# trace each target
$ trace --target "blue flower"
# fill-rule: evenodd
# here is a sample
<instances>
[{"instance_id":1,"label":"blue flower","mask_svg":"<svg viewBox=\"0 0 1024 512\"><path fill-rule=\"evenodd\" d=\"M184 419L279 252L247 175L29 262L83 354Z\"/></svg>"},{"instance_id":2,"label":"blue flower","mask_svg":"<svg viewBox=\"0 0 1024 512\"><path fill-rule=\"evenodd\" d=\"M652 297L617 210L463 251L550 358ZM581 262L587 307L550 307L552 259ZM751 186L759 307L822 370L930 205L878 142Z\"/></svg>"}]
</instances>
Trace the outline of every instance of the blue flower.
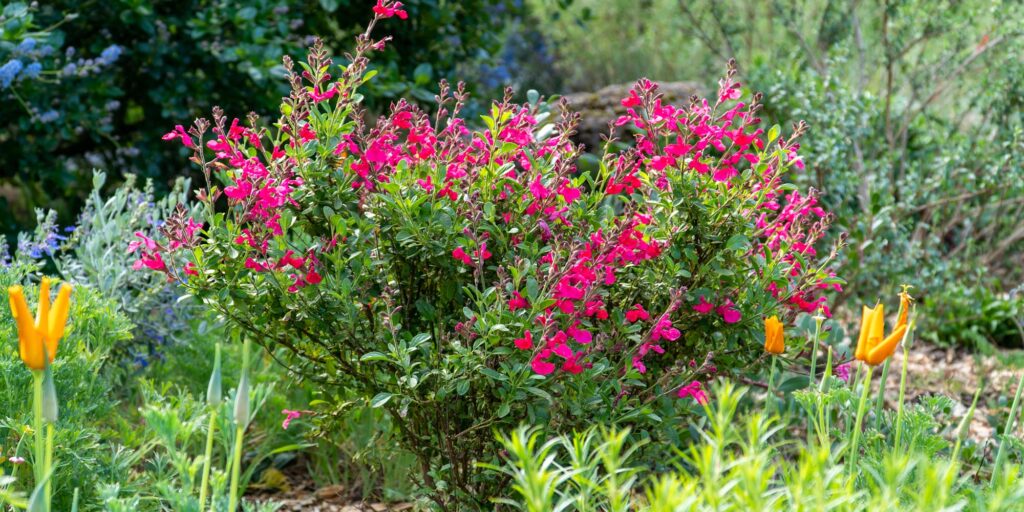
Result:
<instances>
[{"instance_id":1,"label":"blue flower","mask_svg":"<svg viewBox=\"0 0 1024 512\"><path fill-rule=\"evenodd\" d=\"M16 59L12 59L0 67L0 89L4 89L8 88L17 76L23 70L23 65L21 61Z\"/></svg>"},{"instance_id":2,"label":"blue flower","mask_svg":"<svg viewBox=\"0 0 1024 512\"><path fill-rule=\"evenodd\" d=\"M42 69L42 65L38 62L33 62L26 67L23 73L23 77L27 79L34 79L38 77Z\"/></svg>"},{"instance_id":3,"label":"blue flower","mask_svg":"<svg viewBox=\"0 0 1024 512\"><path fill-rule=\"evenodd\" d=\"M55 110L52 109L38 116L38 121L42 123L50 123L56 121L59 117L59 113Z\"/></svg>"},{"instance_id":4,"label":"blue flower","mask_svg":"<svg viewBox=\"0 0 1024 512\"><path fill-rule=\"evenodd\" d=\"M112 44L102 51L99 58L97 59L100 64L105 65L111 65L119 58L123 51L122 47L116 44Z\"/></svg>"},{"instance_id":5,"label":"blue flower","mask_svg":"<svg viewBox=\"0 0 1024 512\"><path fill-rule=\"evenodd\" d=\"M25 39L18 45L17 50L22 53L26 53L30 52L35 48L36 44L36 39L29 37Z\"/></svg>"},{"instance_id":6,"label":"blue flower","mask_svg":"<svg viewBox=\"0 0 1024 512\"><path fill-rule=\"evenodd\" d=\"M74 75L77 71L77 65L72 62L65 65L61 73L65 76L70 76Z\"/></svg>"}]
</instances>

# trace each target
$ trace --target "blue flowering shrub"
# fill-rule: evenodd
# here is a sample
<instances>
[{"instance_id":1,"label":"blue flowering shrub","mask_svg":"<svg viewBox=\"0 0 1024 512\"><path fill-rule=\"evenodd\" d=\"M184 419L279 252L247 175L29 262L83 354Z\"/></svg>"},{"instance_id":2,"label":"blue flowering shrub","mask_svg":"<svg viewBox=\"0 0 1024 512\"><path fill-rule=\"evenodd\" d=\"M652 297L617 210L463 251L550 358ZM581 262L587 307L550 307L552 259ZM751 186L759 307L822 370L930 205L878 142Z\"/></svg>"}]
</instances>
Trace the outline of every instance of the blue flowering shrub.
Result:
<instances>
[{"instance_id":1,"label":"blue flowering shrub","mask_svg":"<svg viewBox=\"0 0 1024 512\"><path fill-rule=\"evenodd\" d=\"M76 225L65 235L61 235L54 225L43 223L30 244L44 254L51 254L52 239L62 240L61 251L56 261L62 275L95 288L104 296L113 299L134 323L133 337L127 342L111 348L115 358L129 373L141 370L154 361L163 360L165 347L191 337L194 333L191 320L196 316L195 303L182 298L181 286L146 272L132 269L136 256L125 251L126 242L135 232L161 229L179 211L179 205L188 204L187 195L190 180L179 178L168 193L157 199L151 180L140 186L135 176L127 175L125 182L106 197L100 193L107 179L104 172L95 171L91 192ZM205 324L196 327L207 330Z\"/></svg>"}]
</instances>

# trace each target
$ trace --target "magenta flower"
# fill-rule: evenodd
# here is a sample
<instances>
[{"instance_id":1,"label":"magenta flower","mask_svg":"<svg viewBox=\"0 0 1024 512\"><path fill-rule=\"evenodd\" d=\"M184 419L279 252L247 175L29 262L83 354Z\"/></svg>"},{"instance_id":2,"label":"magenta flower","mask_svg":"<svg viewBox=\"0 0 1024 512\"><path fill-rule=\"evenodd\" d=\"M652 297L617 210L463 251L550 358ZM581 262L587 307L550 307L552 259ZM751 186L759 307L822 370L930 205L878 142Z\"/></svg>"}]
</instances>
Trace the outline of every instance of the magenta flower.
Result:
<instances>
[{"instance_id":1,"label":"magenta flower","mask_svg":"<svg viewBox=\"0 0 1024 512\"><path fill-rule=\"evenodd\" d=\"M452 257L462 262L467 265L472 265L472 260L462 247L458 247L452 251Z\"/></svg>"},{"instance_id":2,"label":"magenta flower","mask_svg":"<svg viewBox=\"0 0 1024 512\"><path fill-rule=\"evenodd\" d=\"M508 306L510 311L514 312L520 309L525 309L529 307L528 301L517 291L515 291L512 298L508 302Z\"/></svg>"},{"instance_id":3,"label":"magenta flower","mask_svg":"<svg viewBox=\"0 0 1024 512\"><path fill-rule=\"evenodd\" d=\"M651 336L652 341L656 342L662 339L666 339L670 341L673 341L679 338L681 334L679 330L673 327L670 320L666 315L661 318L658 323L652 331Z\"/></svg>"},{"instance_id":4,"label":"magenta flower","mask_svg":"<svg viewBox=\"0 0 1024 512\"><path fill-rule=\"evenodd\" d=\"M704 296L700 296L698 305L693 306L693 310L699 313L704 314L708 314L714 309L714 305L706 300Z\"/></svg>"},{"instance_id":5,"label":"magenta flower","mask_svg":"<svg viewBox=\"0 0 1024 512\"><path fill-rule=\"evenodd\" d=\"M843 381L848 383L850 378L850 363L845 363L837 366L834 369L836 377Z\"/></svg>"},{"instance_id":6,"label":"magenta flower","mask_svg":"<svg viewBox=\"0 0 1024 512\"><path fill-rule=\"evenodd\" d=\"M631 323L635 323L640 320L646 320L650 318L650 316L640 304L635 304L632 310L626 312L625 316L627 321Z\"/></svg>"},{"instance_id":7,"label":"magenta flower","mask_svg":"<svg viewBox=\"0 0 1024 512\"><path fill-rule=\"evenodd\" d=\"M286 416L282 424L282 428L286 430L289 428L291 421L298 419L302 416L302 411L294 411L285 409L281 412Z\"/></svg>"},{"instance_id":8,"label":"magenta flower","mask_svg":"<svg viewBox=\"0 0 1024 512\"><path fill-rule=\"evenodd\" d=\"M717 313L721 316L726 323L731 324L739 322L742 317L741 313L735 306L732 301L727 299L725 302L716 309Z\"/></svg>"},{"instance_id":9,"label":"magenta flower","mask_svg":"<svg viewBox=\"0 0 1024 512\"><path fill-rule=\"evenodd\" d=\"M522 338L514 339L514 343L516 347L520 350L530 350L533 346L532 335L531 331L527 330Z\"/></svg>"},{"instance_id":10,"label":"magenta flower","mask_svg":"<svg viewBox=\"0 0 1024 512\"><path fill-rule=\"evenodd\" d=\"M701 383L698 381L694 381L678 390L678 397L681 398L692 397L699 405L706 405L708 402L708 396L702 389Z\"/></svg>"}]
</instances>

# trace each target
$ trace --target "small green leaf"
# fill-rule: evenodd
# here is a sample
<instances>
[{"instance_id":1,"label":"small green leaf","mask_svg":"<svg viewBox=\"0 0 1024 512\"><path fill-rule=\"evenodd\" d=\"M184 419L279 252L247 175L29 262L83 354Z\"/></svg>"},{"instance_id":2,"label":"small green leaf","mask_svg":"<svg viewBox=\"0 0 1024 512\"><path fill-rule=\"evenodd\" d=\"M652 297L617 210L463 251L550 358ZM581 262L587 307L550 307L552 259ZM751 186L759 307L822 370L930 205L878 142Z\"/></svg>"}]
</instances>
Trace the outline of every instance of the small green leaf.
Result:
<instances>
[{"instance_id":1,"label":"small green leaf","mask_svg":"<svg viewBox=\"0 0 1024 512\"><path fill-rule=\"evenodd\" d=\"M387 403L394 395L390 393L382 392L374 396L370 402L371 408L377 408L381 407Z\"/></svg>"}]
</instances>

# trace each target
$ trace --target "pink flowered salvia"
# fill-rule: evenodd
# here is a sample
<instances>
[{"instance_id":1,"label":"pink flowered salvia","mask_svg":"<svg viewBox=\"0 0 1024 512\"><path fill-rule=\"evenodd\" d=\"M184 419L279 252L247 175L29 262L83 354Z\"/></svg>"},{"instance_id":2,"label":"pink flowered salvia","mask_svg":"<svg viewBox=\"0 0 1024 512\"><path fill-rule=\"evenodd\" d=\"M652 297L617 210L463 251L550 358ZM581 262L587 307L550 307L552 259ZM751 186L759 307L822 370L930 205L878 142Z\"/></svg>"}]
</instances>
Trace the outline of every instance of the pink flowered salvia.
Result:
<instances>
[{"instance_id":1,"label":"pink flowered salvia","mask_svg":"<svg viewBox=\"0 0 1024 512\"><path fill-rule=\"evenodd\" d=\"M416 173L404 192L453 213L466 226L458 241L444 248L443 261L477 280L507 269L507 262L519 257L524 243L552 247L529 264L536 267L536 276L547 276L539 294L530 288L530 302L518 290L497 300L506 303L521 337L506 336L538 375L577 374L588 368L592 351L607 350L608 319L623 318L642 334L623 349L625 363L642 374L648 372L649 354L664 354L683 335L675 323L697 312L710 321L732 324L742 321L743 291L713 289L710 297L689 295L680 290L662 315L631 302L617 303L620 280L632 285L630 268L657 260L673 248L638 198L670 192L679 182L668 177L688 173L711 191L729 192L743 173L763 164L756 191L766 199L746 213L757 227L748 257L773 255L783 247L791 252L777 256L789 265L786 280L773 280L767 290L785 307L804 311L826 308L822 292L839 286L815 281L804 287L800 257L811 257L828 221L814 194L783 193L779 175L785 165L800 166L796 144L779 144L779 157L760 162L766 139L752 108L740 101L741 87L730 78L721 81L715 104L702 100L680 108L663 102L653 81L640 80L621 103L627 111L614 124L635 128L634 148L609 157L607 180L596 185L615 202L640 206L624 208L604 229L589 228L588 219L577 216L583 191L573 184L578 150L564 130L541 140L535 106L499 102L494 129L472 133L457 115L431 117L405 100L399 100L372 125L348 133L328 135L331 130L315 113L328 112L352 97L355 82L305 72L295 96L311 110L291 120L280 139L272 139L259 129L215 116L212 139L204 142L203 130L178 126L164 137L194 149L196 156L214 154L205 167L221 174L227 206L239 215L233 242L244 254L243 272L285 274L291 281L288 292L299 293L322 282L323 259L330 270L337 239L312 240L306 248L282 245L283 221L308 208L304 179L312 144L329 144L341 165L334 171L340 185L355 191L360 212L387 188L400 169ZM164 246L140 233L128 248L141 254L135 266L175 274L174 261L160 256L190 245L203 226L190 220ZM408 17L401 2L378 0L373 10L377 18ZM485 226L478 221L479 195L489 194L496 221ZM680 388L679 395L707 403L699 381ZM457 324L456 335L475 338L475 319ZM180 269L187 276L203 276L191 262ZM286 411L286 423L302 415L298 411ZM388 38L367 45L379 50ZM501 176L480 175L500 168Z\"/></svg>"}]
</instances>

